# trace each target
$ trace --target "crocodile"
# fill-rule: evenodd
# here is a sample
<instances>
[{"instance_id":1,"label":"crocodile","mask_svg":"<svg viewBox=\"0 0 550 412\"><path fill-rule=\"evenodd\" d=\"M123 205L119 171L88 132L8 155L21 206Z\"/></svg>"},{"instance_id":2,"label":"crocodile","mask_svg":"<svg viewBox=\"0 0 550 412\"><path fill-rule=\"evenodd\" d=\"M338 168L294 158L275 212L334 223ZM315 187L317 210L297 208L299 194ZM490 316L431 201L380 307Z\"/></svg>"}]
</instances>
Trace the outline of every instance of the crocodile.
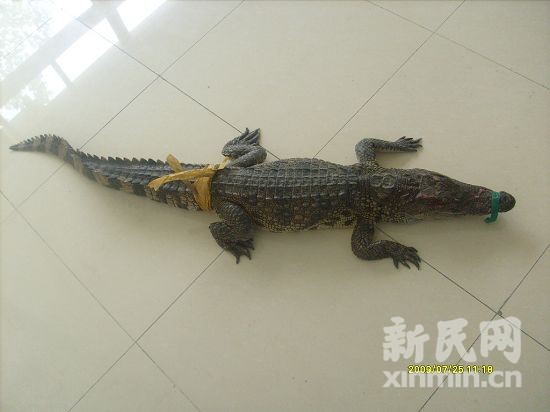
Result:
<instances>
[{"instance_id":1,"label":"crocodile","mask_svg":"<svg viewBox=\"0 0 550 412\"><path fill-rule=\"evenodd\" d=\"M419 269L421 260L416 249L391 240L374 240L375 225L380 222L406 223L429 218L469 215L485 215L492 212L492 190L484 187L468 184L429 170L384 168L376 161L376 152L414 152L421 147L421 139L402 137L394 141L366 138L357 143L355 150L358 162L351 165L342 165L314 158L293 158L264 163L268 151L259 144L260 130L247 130L223 146L222 154L230 160L224 168L216 171L211 181L210 191L212 208L221 220L210 224L210 231L219 246L234 255L238 264L241 256L251 257L254 230L258 227L274 232L310 230L320 228L352 227L351 248L356 257L367 260L391 258L396 268L400 265L410 268L410 263ZM201 210L189 182L172 181L163 185L157 190L148 187L151 181L174 172L168 162L148 159L101 157L76 150L64 139L47 133L9 147L17 151L38 151L52 153L70 164L81 173L105 186L185 209ZM499 212L507 212L515 206L515 197L505 192L500 192ZM200 169L208 165L180 163L182 170Z\"/></svg>"}]
</instances>

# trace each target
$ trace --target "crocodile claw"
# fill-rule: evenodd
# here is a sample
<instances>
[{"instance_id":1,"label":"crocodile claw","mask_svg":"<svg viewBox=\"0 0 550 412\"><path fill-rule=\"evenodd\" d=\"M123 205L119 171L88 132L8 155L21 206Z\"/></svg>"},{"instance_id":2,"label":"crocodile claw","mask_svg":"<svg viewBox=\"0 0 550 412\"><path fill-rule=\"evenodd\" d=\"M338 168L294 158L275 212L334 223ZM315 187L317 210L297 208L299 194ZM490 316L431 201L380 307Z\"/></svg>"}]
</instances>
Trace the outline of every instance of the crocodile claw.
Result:
<instances>
[{"instance_id":1,"label":"crocodile claw","mask_svg":"<svg viewBox=\"0 0 550 412\"><path fill-rule=\"evenodd\" d=\"M408 138L404 136L396 140L395 144L399 147L399 150L408 152L412 152L417 151L418 148L422 147L421 140L423 139L419 138L419 139Z\"/></svg>"},{"instance_id":2,"label":"crocodile claw","mask_svg":"<svg viewBox=\"0 0 550 412\"><path fill-rule=\"evenodd\" d=\"M236 259L237 265L240 261L240 257L244 255L251 259L251 255L250 250L254 250L253 243L252 239L246 239L248 240L237 241L227 246L225 249L233 255Z\"/></svg>"},{"instance_id":3,"label":"crocodile claw","mask_svg":"<svg viewBox=\"0 0 550 412\"><path fill-rule=\"evenodd\" d=\"M247 127L242 134L228 142L225 146L226 148L230 146L239 145L255 145L259 143L260 135L260 129L250 131Z\"/></svg>"},{"instance_id":4,"label":"crocodile claw","mask_svg":"<svg viewBox=\"0 0 550 412\"><path fill-rule=\"evenodd\" d=\"M421 260L415 248L403 246L400 250L392 255L393 262L395 267L398 268L400 262L404 266L410 269L409 263L411 263L419 269Z\"/></svg>"}]
</instances>

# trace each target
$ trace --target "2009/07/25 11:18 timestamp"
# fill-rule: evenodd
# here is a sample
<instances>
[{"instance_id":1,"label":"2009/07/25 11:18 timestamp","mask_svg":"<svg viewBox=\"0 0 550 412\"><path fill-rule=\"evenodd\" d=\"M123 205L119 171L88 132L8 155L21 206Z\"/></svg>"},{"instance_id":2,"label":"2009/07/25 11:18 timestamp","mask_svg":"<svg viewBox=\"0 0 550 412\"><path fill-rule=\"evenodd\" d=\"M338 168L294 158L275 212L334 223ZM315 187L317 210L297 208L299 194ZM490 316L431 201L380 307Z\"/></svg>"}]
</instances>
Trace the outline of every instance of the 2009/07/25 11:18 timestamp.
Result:
<instances>
[{"instance_id":1,"label":"2009/07/25 11:18 timestamp","mask_svg":"<svg viewBox=\"0 0 550 412\"><path fill-rule=\"evenodd\" d=\"M494 369L493 365L457 365L435 364L416 364L412 365L408 365L408 374L422 373L426 373L428 374L432 373L443 374L449 373L453 374L468 373L472 373L489 374L493 373Z\"/></svg>"}]
</instances>

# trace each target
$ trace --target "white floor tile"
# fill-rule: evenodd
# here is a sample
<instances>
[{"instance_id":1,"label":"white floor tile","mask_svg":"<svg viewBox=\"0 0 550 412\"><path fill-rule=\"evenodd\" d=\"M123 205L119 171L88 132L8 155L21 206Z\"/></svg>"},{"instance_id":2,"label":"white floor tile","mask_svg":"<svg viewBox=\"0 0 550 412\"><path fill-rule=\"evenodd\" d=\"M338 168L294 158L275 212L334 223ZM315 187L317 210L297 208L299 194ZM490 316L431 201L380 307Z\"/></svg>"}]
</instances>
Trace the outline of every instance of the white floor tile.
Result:
<instances>
[{"instance_id":1,"label":"white floor tile","mask_svg":"<svg viewBox=\"0 0 550 412\"><path fill-rule=\"evenodd\" d=\"M48 2L52 4L56 10L60 10L65 14L75 19L90 11L94 5L95 1L93 0L49 0Z\"/></svg>"},{"instance_id":2,"label":"white floor tile","mask_svg":"<svg viewBox=\"0 0 550 412\"><path fill-rule=\"evenodd\" d=\"M426 406L425 411L460 410L480 410L493 412L521 410L536 411L548 410L550 406L550 401L547 394L547 383L550 376L550 359L548 351L521 333L521 356L516 364L512 363L496 348L489 352L489 358L480 357L476 363L461 363L466 367L470 365L492 365L497 373L490 377L483 375L479 376L480 382L485 381L486 387L474 387L474 377L470 378L470 387L450 387L440 388ZM480 354L480 340L473 346ZM518 371L521 375L520 379L515 378ZM507 380L513 386L505 387ZM510 352L511 348L506 348L505 352ZM518 381L519 387L515 386ZM495 388L492 382L497 385Z\"/></svg>"},{"instance_id":3,"label":"white floor tile","mask_svg":"<svg viewBox=\"0 0 550 412\"><path fill-rule=\"evenodd\" d=\"M166 73L167 78L200 102L237 127L262 127L265 136L264 143L273 148L275 155L282 157L312 156L384 82L429 35L427 31L366 2L266 2L245 2Z\"/></svg>"},{"instance_id":4,"label":"white floor tile","mask_svg":"<svg viewBox=\"0 0 550 412\"><path fill-rule=\"evenodd\" d=\"M439 32L444 35L502 64L535 81L550 87L550 32L548 21L550 14L550 2L546 1L467 1L458 10L442 27Z\"/></svg>"},{"instance_id":5,"label":"white floor tile","mask_svg":"<svg viewBox=\"0 0 550 412\"><path fill-rule=\"evenodd\" d=\"M391 325L390 317L402 316L411 330L415 324L422 324L431 336L424 349L424 363L434 362L437 321L464 317L471 323L465 330L466 342L473 343L480 320L490 320L494 314L427 266L421 271L395 270L389 261L367 262L354 258L350 248L350 230L276 234L262 232L256 236L256 247L251 261L245 259L237 266L233 257L225 254L212 265L195 284L144 336L140 342L145 349L202 410L270 411L343 410L402 410L420 407L431 391L425 388L402 390L382 387L386 381L383 371L406 371L411 360L402 359L396 363L383 360L382 345L384 341L383 327Z\"/></svg>"},{"instance_id":6,"label":"white floor tile","mask_svg":"<svg viewBox=\"0 0 550 412\"><path fill-rule=\"evenodd\" d=\"M178 411L178 412L195 411L197 410L185 397L166 377L141 350L138 346L134 346L80 402L74 408L75 412L94 411L113 412L117 411L124 412L128 411L147 412L154 410L165 412Z\"/></svg>"},{"instance_id":7,"label":"white floor tile","mask_svg":"<svg viewBox=\"0 0 550 412\"><path fill-rule=\"evenodd\" d=\"M550 99L546 90L446 40L434 36L347 127L319 154L320 158L341 163L355 163L354 145L363 137L374 137L392 140L403 135L423 139L424 148L416 154L384 154L378 157L382 166L433 170L462 181L512 193L517 199L516 207L492 225L484 224L482 216L424 222L413 225L398 225L382 224L381 228L401 242L417 248L421 256L495 309L501 305L547 245L550 222L545 203L539 200L550 196L550 177L545 167L550 146L547 136L550 129L550 119L547 115Z\"/></svg>"},{"instance_id":8,"label":"white floor tile","mask_svg":"<svg viewBox=\"0 0 550 412\"><path fill-rule=\"evenodd\" d=\"M376 4L401 16L425 27L431 30L436 30L453 12L463 2L460 0L440 0L436 1L400 0L383 0L381 1L372 1Z\"/></svg>"},{"instance_id":9,"label":"white floor tile","mask_svg":"<svg viewBox=\"0 0 550 412\"><path fill-rule=\"evenodd\" d=\"M550 282L548 278L550 271L550 253L548 249L537 263L526 278L502 309L503 313L507 316L513 316L517 318L521 321L521 329L525 331L550 348L550 327L548 321L548 315L550 312L550 304L548 297L550 294Z\"/></svg>"},{"instance_id":10,"label":"white floor tile","mask_svg":"<svg viewBox=\"0 0 550 412\"><path fill-rule=\"evenodd\" d=\"M18 45L22 42L38 28L47 21L50 17L46 11L38 7L34 7L30 1L25 0L21 1L6 1L1 4L0 25L2 28L2 45L0 48L0 68L5 62L5 58L16 49Z\"/></svg>"},{"instance_id":11,"label":"white floor tile","mask_svg":"<svg viewBox=\"0 0 550 412\"><path fill-rule=\"evenodd\" d=\"M18 214L14 213L1 226L1 269L0 330L2 367L0 371L2 386L0 409L7 411L20 411L39 410L44 411L67 410L124 351L132 343L128 337L105 312Z\"/></svg>"},{"instance_id":12,"label":"white floor tile","mask_svg":"<svg viewBox=\"0 0 550 412\"><path fill-rule=\"evenodd\" d=\"M5 77L1 84L2 90L0 114L17 135L25 138L42 133L54 133L70 137L77 147L81 145L95 133L118 112L149 83L155 78L154 74L116 48L97 34L76 21L70 21L43 44L14 71Z\"/></svg>"},{"instance_id":13,"label":"white floor tile","mask_svg":"<svg viewBox=\"0 0 550 412\"><path fill-rule=\"evenodd\" d=\"M18 42L8 42L14 49L0 61L0 78L4 92L6 87L16 91L19 85L17 78L21 76L21 72L29 72L23 78L36 75L35 71L39 68L40 62L51 47L54 40L57 46L66 39L72 40L68 33L72 18L68 15L61 13L48 1L34 2L33 7L48 5L50 7L40 7L41 11L45 16L42 24ZM19 106L23 106L23 97L27 97L28 101L40 97L48 96L48 87L49 83L55 84L52 76L37 79L19 98ZM14 101L12 113L2 106L2 116L9 119L17 113L17 106ZM37 93L32 93L33 89L37 89L39 85L47 92ZM11 82L3 82L8 76ZM21 2L12 2L12 4L25 4ZM37 66L33 65L37 61ZM59 38L55 37L60 34Z\"/></svg>"},{"instance_id":14,"label":"white floor tile","mask_svg":"<svg viewBox=\"0 0 550 412\"><path fill-rule=\"evenodd\" d=\"M79 20L91 27L96 26L96 31L110 39L125 51L158 73L163 71L203 36L238 5L239 1L177 1L155 0L150 2L132 1L128 2L116 1L95 2L92 7L80 16ZM103 21L104 25L97 25Z\"/></svg>"}]
</instances>

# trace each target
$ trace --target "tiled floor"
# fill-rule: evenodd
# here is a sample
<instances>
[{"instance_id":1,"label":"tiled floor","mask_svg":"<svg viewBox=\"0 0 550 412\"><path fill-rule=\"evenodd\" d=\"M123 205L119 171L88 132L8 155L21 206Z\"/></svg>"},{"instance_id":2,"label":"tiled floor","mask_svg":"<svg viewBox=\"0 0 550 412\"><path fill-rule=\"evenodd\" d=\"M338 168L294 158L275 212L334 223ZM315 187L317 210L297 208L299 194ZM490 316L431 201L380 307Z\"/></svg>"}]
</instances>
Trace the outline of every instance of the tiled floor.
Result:
<instances>
[{"instance_id":1,"label":"tiled floor","mask_svg":"<svg viewBox=\"0 0 550 412\"><path fill-rule=\"evenodd\" d=\"M547 382L550 378L549 278L550 266L549 168L550 142L550 3L542 1L352 1L348 2L210 1L43 1L2 2L0 61L1 170L0 401L1 411L185 411L550 410ZM270 158L312 156L347 164L355 162L353 145L365 136L393 139L404 134L424 138L424 149L416 154L380 155L381 164L398 167L433 169L458 179L514 193L518 206L489 227L479 217L408 225L381 225L379 238L392 238L418 248L424 260L420 271L395 270L389 261L362 262L351 254L349 230L257 235L253 259L237 265L211 238L208 227L216 215L183 211L105 189L83 178L53 157L8 151L13 142L47 131L65 136L76 146L96 154L164 158L169 152L188 162L217 162L223 143L247 127L261 127ZM408 329L419 323L429 335L421 364L445 363L435 356L439 321L466 318L464 345L480 355L481 322L513 317L509 329L521 336L521 358L514 365L497 349L477 361L505 371L521 371L522 386L508 388L386 387L386 371L405 371L414 359L383 360L384 329L396 315L404 318ZM454 351L446 363L469 365L463 351Z\"/></svg>"}]
</instances>

